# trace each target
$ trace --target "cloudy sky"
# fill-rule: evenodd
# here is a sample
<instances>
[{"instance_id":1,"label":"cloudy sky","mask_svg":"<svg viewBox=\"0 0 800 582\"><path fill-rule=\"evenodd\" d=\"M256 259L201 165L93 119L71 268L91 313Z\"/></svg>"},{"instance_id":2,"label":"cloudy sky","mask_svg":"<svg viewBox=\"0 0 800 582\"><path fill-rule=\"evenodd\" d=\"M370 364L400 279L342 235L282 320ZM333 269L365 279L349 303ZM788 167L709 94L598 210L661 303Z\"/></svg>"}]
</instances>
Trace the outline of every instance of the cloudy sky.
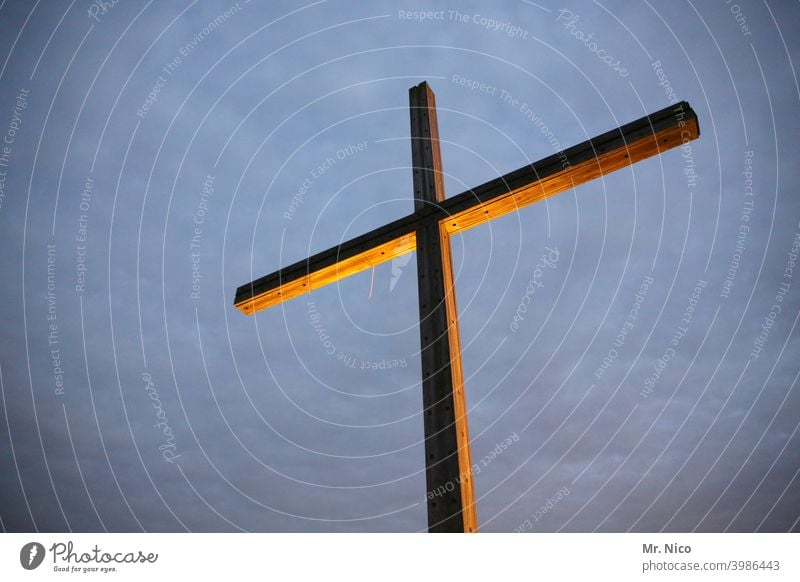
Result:
<instances>
[{"instance_id":1,"label":"cloudy sky","mask_svg":"<svg viewBox=\"0 0 800 582\"><path fill-rule=\"evenodd\" d=\"M482 531L787 531L800 529L800 349L796 328L800 314L800 202L798 198L798 4L787 2L546 2L247 2L24 2L0 2L0 269L0 526L6 531L422 531L426 521L416 262L399 259L248 318L232 307L235 287L413 211L407 89L426 79L436 92L447 195L451 196L682 99L698 112L701 139L452 238L479 524Z\"/></svg>"}]
</instances>

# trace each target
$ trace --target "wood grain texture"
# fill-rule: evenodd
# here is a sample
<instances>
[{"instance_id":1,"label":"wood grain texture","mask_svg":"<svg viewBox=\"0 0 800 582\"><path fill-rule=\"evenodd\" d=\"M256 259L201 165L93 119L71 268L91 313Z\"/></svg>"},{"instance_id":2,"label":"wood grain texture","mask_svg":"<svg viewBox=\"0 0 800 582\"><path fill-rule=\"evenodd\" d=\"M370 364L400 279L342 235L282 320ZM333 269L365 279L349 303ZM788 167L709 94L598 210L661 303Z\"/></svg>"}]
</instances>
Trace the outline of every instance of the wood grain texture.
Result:
<instances>
[{"instance_id":1,"label":"wood grain texture","mask_svg":"<svg viewBox=\"0 0 800 582\"><path fill-rule=\"evenodd\" d=\"M476 532L478 527L476 507L474 498L466 399L464 387L458 326L458 315L449 237L437 220L422 223L416 234L423 404L428 520L428 532ZM415 208L419 211L429 206L436 208L445 198L435 100L435 96L426 82L409 90L413 176Z\"/></svg>"},{"instance_id":2,"label":"wood grain texture","mask_svg":"<svg viewBox=\"0 0 800 582\"><path fill-rule=\"evenodd\" d=\"M696 115L687 102L680 102L493 180L434 205L421 205L414 213L237 288L234 305L244 313L250 314L414 250L416 231L425 224L433 221L440 222L448 234L455 234L544 199L637 162L664 152L699 137L700 133Z\"/></svg>"}]
</instances>

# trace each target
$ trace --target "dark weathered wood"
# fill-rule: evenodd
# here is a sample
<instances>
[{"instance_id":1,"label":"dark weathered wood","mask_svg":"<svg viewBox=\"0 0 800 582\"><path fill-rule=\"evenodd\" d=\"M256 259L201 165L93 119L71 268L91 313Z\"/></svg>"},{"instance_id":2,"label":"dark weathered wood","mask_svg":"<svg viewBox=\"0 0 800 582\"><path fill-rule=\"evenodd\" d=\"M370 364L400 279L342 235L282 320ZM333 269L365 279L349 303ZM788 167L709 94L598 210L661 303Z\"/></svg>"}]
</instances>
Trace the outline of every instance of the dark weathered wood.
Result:
<instances>
[{"instance_id":1,"label":"dark weathered wood","mask_svg":"<svg viewBox=\"0 0 800 582\"><path fill-rule=\"evenodd\" d=\"M627 124L445 200L437 206L417 207L414 213L237 288L234 304L245 313L250 314L398 256L415 249L415 234L425 224L440 222L450 234L457 233L641 160L680 145L700 136L696 114L687 102L681 102Z\"/></svg>"},{"instance_id":2,"label":"dark weathered wood","mask_svg":"<svg viewBox=\"0 0 800 582\"><path fill-rule=\"evenodd\" d=\"M428 523L430 532L477 532L477 519L472 480L466 399L464 390L450 236L697 138L700 134L696 114L685 101L625 125L446 200L445 195L434 94L425 82L409 90L415 212L408 216L237 288L235 306L248 315L416 249L417 255L425 441Z\"/></svg>"},{"instance_id":3,"label":"dark weathered wood","mask_svg":"<svg viewBox=\"0 0 800 582\"><path fill-rule=\"evenodd\" d=\"M450 247L450 238L437 221L427 221L416 232L420 326L423 403L428 521L430 532L476 532L477 524L471 474L471 465L458 329L458 321ZM434 94L425 82L409 90L413 176L416 212L428 207L437 208L445 198Z\"/></svg>"}]
</instances>

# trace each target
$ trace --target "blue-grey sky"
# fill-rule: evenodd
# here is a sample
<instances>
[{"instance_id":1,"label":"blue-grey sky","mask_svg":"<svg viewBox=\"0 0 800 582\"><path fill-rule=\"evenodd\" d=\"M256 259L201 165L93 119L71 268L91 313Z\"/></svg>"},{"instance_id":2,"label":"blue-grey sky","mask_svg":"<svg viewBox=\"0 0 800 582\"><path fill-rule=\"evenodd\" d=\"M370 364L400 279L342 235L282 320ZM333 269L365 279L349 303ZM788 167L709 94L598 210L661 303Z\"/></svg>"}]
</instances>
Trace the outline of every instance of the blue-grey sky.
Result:
<instances>
[{"instance_id":1,"label":"blue-grey sky","mask_svg":"<svg viewBox=\"0 0 800 582\"><path fill-rule=\"evenodd\" d=\"M447 194L453 195L680 100L695 107L702 133L699 140L452 238L480 530L487 531L795 531L800 528L800 364L797 328L800 306L800 203L798 199L798 4L794 2L499 2L168 2L5 2L0 3L0 227L2 235L0 303L0 526L7 531L419 531L427 528L415 259L396 260L248 318L232 307L235 287L413 211L407 88L427 79L436 93Z\"/></svg>"}]
</instances>

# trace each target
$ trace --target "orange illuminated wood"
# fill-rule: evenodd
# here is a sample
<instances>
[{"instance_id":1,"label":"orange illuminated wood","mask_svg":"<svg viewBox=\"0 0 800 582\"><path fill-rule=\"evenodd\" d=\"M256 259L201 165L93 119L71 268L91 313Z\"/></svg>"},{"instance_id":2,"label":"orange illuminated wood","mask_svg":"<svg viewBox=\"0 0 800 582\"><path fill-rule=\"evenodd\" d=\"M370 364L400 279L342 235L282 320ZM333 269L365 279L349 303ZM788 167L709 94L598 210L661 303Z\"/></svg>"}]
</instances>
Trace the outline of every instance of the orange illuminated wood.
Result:
<instances>
[{"instance_id":1,"label":"orange illuminated wood","mask_svg":"<svg viewBox=\"0 0 800 582\"><path fill-rule=\"evenodd\" d=\"M302 276L291 280L275 288L235 304L245 314L250 314L269 307L372 267L414 250L416 246L416 235L412 232L333 263L327 266L313 270Z\"/></svg>"},{"instance_id":2,"label":"orange illuminated wood","mask_svg":"<svg viewBox=\"0 0 800 582\"><path fill-rule=\"evenodd\" d=\"M475 533L478 527L473 488L469 436L458 326L458 315L449 237L439 221L431 220L422 223L416 234L423 405L423 422L425 434L426 483L429 494L427 504L428 516L428 531L440 533L458 532ZM409 90L413 177L415 208L418 213L428 208L438 208L445 199L445 194L434 92L425 82Z\"/></svg>"},{"instance_id":3,"label":"orange illuminated wood","mask_svg":"<svg viewBox=\"0 0 800 582\"><path fill-rule=\"evenodd\" d=\"M699 131L696 118L692 118L686 125L669 127L657 133L646 135L641 138L606 152L597 152L597 156L569 166L561 171L515 189L505 194L461 211L442 221L447 232L452 235L507 214L565 191L642 160L659 154L698 137Z\"/></svg>"},{"instance_id":4,"label":"orange illuminated wood","mask_svg":"<svg viewBox=\"0 0 800 582\"><path fill-rule=\"evenodd\" d=\"M234 305L248 315L417 249L417 258L426 472L428 527L431 532L477 532L477 514L474 496L467 411L458 327L458 315L450 241L451 236L697 138L700 134L696 115L687 102L678 103L450 198L445 198L434 94L426 82L410 89L411 137L415 203L414 213L238 288Z\"/></svg>"},{"instance_id":5,"label":"orange illuminated wood","mask_svg":"<svg viewBox=\"0 0 800 582\"><path fill-rule=\"evenodd\" d=\"M237 289L234 305L244 313L250 314L389 260L414 249L416 243L414 234L422 225L431 221L439 221L448 234L455 234L544 199L695 139L700 135L696 114L687 102L681 102L613 130L443 201L436 207L420 207L412 214L242 286Z\"/></svg>"},{"instance_id":6,"label":"orange illuminated wood","mask_svg":"<svg viewBox=\"0 0 800 582\"><path fill-rule=\"evenodd\" d=\"M458 316L451 248L448 235L440 225L440 232L444 278L446 311L448 318L448 337L450 352L453 383L453 394L455 425L457 437L459 476L462 505L463 531L469 533L478 532L477 508L474 497L474 490L468 422L466 398L464 386L458 320Z\"/></svg>"}]
</instances>

